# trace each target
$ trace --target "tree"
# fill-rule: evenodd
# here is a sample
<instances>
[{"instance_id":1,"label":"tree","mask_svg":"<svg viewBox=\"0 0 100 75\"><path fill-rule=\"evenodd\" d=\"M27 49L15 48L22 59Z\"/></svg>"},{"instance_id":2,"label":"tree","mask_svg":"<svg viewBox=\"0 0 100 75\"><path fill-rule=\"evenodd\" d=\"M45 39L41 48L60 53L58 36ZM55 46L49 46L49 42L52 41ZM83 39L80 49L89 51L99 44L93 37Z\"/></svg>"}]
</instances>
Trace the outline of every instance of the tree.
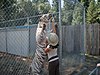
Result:
<instances>
[{"instance_id":1,"label":"tree","mask_svg":"<svg viewBox=\"0 0 100 75\"><path fill-rule=\"evenodd\" d=\"M45 14L49 12L50 8L50 4L47 3L49 2L44 2L46 3L39 3L38 8L39 13Z\"/></svg>"},{"instance_id":2,"label":"tree","mask_svg":"<svg viewBox=\"0 0 100 75\"><path fill-rule=\"evenodd\" d=\"M52 7L50 11L50 12L55 13L59 11L58 8L59 8L58 5L58 0L52 0L53 4L52 2Z\"/></svg>"},{"instance_id":3,"label":"tree","mask_svg":"<svg viewBox=\"0 0 100 75\"><path fill-rule=\"evenodd\" d=\"M100 0L96 0L99 2L100 2Z\"/></svg>"},{"instance_id":4,"label":"tree","mask_svg":"<svg viewBox=\"0 0 100 75\"><path fill-rule=\"evenodd\" d=\"M16 14L14 14L16 11L16 5L15 7L16 3L16 0L0 0L0 6L2 7L0 7L4 14L3 15L4 20L9 20L15 17L13 16Z\"/></svg>"},{"instance_id":5,"label":"tree","mask_svg":"<svg viewBox=\"0 0 100 75\"><path fill-rule=\"evenodd\" d=\"M37 9L39 14L45 14L49 12L50 8L50 3L49 5L48 0L34 0L32 1L37 7L36 6Z\"/></svg>"},{"instance_id":6,"label":"tree","mask_svg":"<svg viewBox=\"0 0 100 75\"><path fill-rule=\"evenodd\" d=\"M97 4L95 5L97 6L96 11L96 17L97 23L99 23L100 25L100 1L98 0Z\"/></svg>"},{"instance_id":7,"label":"tree","mask_svg":"<svg viewBox=\"0 0 100 75\"><path fill-rule=\"evenodd\" d=\"M80 3L76 3L73 13L72 25L82 25L83 23L83 8Z\"/></svg>"},{"instance_id":8,"label":"tree","mask_svg":"<svg viewBox=\"0 0 100 75\"><path fill-rule=\"evenodd\" d=\"M33 3L41 2L40 3L48 2L48 0L32 0Z\"/></svg>"},{"instance_id":9,"label":"tree","mask_svg":"<svg viewBox=\"0 0 100 75\"><path fill-rule=\"evenodd\" d=\"M16 5L17 1L15 0L0 0L0 18L1 24L0 22L0 27L3 27L12 25L12 22L7 23L9 22L6 23L1 23L4 21L9 21L7 20L12 21L10 20L15 19L17 11L17 9Z\"/></svg>"},{"instance_id":10,"label":"tree","mask_svg":"<svg viewBox=\"0 0 100 75\"><path fill-rule=\"evenodd\" d=\"M52 0L53 3L52 4L51 8L49 12L52 13L54 13L55 21L58 22L59 18L59 13L58 15L59 10L59 6L57 5L59 5L58 0Z\"/></svg>"},{"instance_id":11,"label":"tree","mask_svg":"<svg viewBox=\"0 0 100 75\"><path fill-rule=\"evenodd\" d=\"M73 17L73 13L74 7L76 2L73 0L66 0L68 1L64 0L64 6L62 10L62 24L64 25L68 24L66 25L71 25Z\"/></svg>"},{"instance_id":12,"label":"tree","mask_svg":"<svg viewBox=\"0 0 100 75\"><path fill-rule=\"evenodd\" d=\"M100 12L99 9L100 11L100 0L97 0L95 3L95 0L79 0L79 2L80 2L84 5L86 12L86 20L89 25L90 22L90 24L93 23L100 23L100 14L99 16ZM90 21L91 19L91 22Z\"/></svg>"},{"instance_id":13,"label":"tree","mask_svg":"<svg viewBox=\"0 0 100 75\"><path fill-rule=\"evenodd\" d=\"M28 0L0 0L0 19L1 17L0 21L2 21L6 20L6 21L10 20L16 20L16 21L13 21L11 24L11 21L9 25L13 26L12 25L13 22L13 25L24 25L27 20L26 18L28 17L32 17L31 19L34 24L38 23L39 19L39 16L35 17L32 16L35 16L41 14L45 14L49 12L50 8L50 3L49 5L48 0L32 0L34 1ZM21 20L18 20L15 19L19 19ZM24 18L22 19L19 18Z\"/></svg>"},{"instance_id":14,"label":"tree","mask_svg":"<svg viewBox=\"0 0 100 75\"><path fill-rule=\"evenodd\" d=\"M89 6L89 4L91 0L78 0L85 8L86 13L87 13L87 9Z\"/></svg>"},{"instance_id":15,"label":"tree","mask_svg":"<svg viewBox=\"0 0 100 75\"><path fill-rule=\"evenodd\" d=\"M96 23L96 4L95 0L91 0L91 3L90 1L89 6L87 10L87 22L88 24L95 23Z\"/></svg>"}]
</instances>

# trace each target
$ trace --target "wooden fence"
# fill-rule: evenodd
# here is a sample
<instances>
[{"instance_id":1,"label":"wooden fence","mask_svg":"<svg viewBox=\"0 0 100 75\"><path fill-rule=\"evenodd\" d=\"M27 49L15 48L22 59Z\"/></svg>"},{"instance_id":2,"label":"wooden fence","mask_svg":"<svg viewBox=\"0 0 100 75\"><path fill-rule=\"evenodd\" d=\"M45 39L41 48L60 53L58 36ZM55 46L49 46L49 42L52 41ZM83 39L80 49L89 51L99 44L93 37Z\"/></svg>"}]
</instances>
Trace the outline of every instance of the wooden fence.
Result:
<instances>
[{"instance_id":1,"label":"wooden fence","mask_svg":"<svg viewBox=\"0 0 100 75\"><path fill-rule=\"evenodd\" d=\"M76 53L74 52L79 52L83 50L84 50L84 29L83 25L77 25L75 26L63 26L62 29L62 36L63 40L62 38L63 43L62 47L63 45L63 51L65 51L61 53L65 53L66 56L66 51L68 53L72 52ZM86 25L86 53L93 55L100 55L100 34L99 36L100 32L100 28L99 24L94 24L90 25Z\"/></svg>"},{"instance_id":2,"label":"wooden fence","mask_svg":"<svg viewBox=\"0 0 100 75\"><path fill-rule=\"evenodd\" d=\"M75 26L66 26L62 28L63 32L62 30L62 36L63 40L62 38L63 44L63 51L67 51L65 52L63 53L67 53L66 52L69 53L73 53L71 52L75 53L79 52L84 49L84 29L83 25L77 25Z\"/></svg>"},{"instance_id":3,"label":"wooden fence","mask_svg":"<svg viewBox=\"0 0 100 75\"><path fill-rule=\"evenodd\" d=\"M85 51L89 54L94 55L100 55L100 34L99 36L100 32L100 26L97 24L93 24L91 25L87 25L86 28L86 47L87 51Z\"/></svg>"}]
</instances>

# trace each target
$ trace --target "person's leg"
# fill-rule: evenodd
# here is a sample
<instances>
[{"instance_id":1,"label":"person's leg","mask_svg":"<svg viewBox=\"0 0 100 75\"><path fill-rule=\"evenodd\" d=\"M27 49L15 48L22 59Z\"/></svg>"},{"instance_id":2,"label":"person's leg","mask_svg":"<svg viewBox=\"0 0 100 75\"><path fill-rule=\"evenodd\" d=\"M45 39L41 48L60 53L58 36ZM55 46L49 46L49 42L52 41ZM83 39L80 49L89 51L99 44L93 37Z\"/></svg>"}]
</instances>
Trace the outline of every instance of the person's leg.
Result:
<instances>
[{"instance_id":1,"label":"person's leg","mask_svg":"<svg viewBox=\"0 0 100 75\"><path fill-rule=\"evenodd\" d=\"M54 75L59 75L59 60L56 60L56 74Z\"/></svg>"},{"instance_id":2,"label":"person's leg","mask_svg":"<svg viewBox=\"0 0 100 75\"><path fill-rule=\"evenodd\" d=\"M49 62L49 68L48 66L49 71L49 75L55 75L55 66L54 62Z\"/></svg>"}]
</instances>

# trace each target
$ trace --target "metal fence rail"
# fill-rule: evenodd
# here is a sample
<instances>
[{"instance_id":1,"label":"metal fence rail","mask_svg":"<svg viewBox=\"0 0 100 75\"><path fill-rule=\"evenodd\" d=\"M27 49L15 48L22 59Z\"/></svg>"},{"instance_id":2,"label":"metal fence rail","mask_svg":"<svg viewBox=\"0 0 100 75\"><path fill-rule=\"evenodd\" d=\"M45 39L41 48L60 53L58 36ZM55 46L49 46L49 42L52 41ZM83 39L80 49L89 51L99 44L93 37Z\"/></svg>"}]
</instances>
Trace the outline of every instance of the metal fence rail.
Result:
<instances>
[{"instance_id":1,"label":"metal fence rail","mask_svg":"<svg viewBox=\"0 0 100 75\"><path fill-rule=\"evenodd\" d=\"M100 75L100 67L97 67L91 71L89 75Z\"/></svg>"},{"instance_id":2,"label":"metal fence rail","mask_svg":"<svg viewBox=\"0 0 100 75\"><path fill-rule=\"evenodd\" d=\"M88 75L99 75L96 73L97 69L96 67L95 69L93 69L91 73Z\"/></svg>"}]
</instances>

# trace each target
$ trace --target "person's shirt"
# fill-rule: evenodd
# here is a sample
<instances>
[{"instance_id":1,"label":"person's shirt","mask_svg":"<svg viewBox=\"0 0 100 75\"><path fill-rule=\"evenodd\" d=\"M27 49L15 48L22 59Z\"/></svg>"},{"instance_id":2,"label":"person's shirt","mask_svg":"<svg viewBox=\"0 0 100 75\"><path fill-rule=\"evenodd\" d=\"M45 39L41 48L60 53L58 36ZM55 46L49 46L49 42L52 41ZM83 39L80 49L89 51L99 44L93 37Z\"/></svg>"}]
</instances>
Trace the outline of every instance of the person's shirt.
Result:
<instances>
[{"instance_id":1,"label":"person's shirt","mask_svg":"<svg viewBox=\"0 0 100 75\"><path fill-rule=\"evenodd\" d=\"M48 61L51 62L56 60L59 59L57 53L57 47L53 47L50 45L49 45L46 47L52 49L48 52L47 53L48 57Z\"/></svg>"}]
</instances>

